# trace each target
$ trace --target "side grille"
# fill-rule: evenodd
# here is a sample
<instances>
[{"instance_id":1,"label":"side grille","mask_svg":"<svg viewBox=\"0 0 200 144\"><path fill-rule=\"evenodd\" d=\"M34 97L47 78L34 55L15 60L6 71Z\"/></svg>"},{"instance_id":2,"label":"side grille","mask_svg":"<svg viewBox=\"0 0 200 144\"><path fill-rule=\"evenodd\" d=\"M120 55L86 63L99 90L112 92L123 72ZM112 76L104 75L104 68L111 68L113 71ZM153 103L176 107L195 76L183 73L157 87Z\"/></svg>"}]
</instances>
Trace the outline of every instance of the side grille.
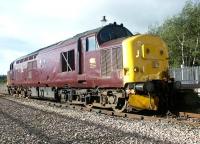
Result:
<instances>
[{"instance_id":1,"label":"side grille","mask_svg":"<svg viewBox=\"0 0 200 144\"><path fill-rule=\"evenodd\" d=\"M111 50L101 50L101 75L104 76L110 76L111 72Z\"/></svg>"},{"instance_id":2,"label":"side grille","mask_svg":"<svg viewBox=\"0 0 200 144\"><path fill-rule=\"evenodd\" d=\"M101 75L104 76L110 76L112 70L114 71L118 69L122 69L123 68L122 64L123 66L122 57L122 48L120 47L116 48L112 48L112 51L111 49L105 50L101 50Z\"/></svg>"},{"instance_id":3,"label":"side grille","mask_svg":"<svg viewBox=\"0 0 200 144\"><path fill-rule=\"evenodd\" d=\"M120 47L116 48L112 48L112 64L113 70L122 69L122 64L123 66L122 61L122 48Z\"/></svg>"}]
</instances>

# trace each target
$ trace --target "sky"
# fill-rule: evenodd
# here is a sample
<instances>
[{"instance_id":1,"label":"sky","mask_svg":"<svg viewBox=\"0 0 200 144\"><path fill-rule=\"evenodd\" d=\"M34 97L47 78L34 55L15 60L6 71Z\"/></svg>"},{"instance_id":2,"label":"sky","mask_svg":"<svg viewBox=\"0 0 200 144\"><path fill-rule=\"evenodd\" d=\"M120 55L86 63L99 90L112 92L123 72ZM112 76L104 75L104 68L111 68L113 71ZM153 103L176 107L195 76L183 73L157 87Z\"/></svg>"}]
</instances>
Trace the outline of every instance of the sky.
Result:
<instances>
[{"instance_id":1,"label":"sky","mask_svg":"<svg viewBox=\"0 0 200 144\"><path fill-rule=\"evenodd\" d=\"M123 23L128 29L134 33L136 32L143 33L147 32L149 26L162 24L166 19L180 13L185 4L186 0L0 0L0 75L7 74L11 62L21 56L25 55L43 47L50 45L54 43L71 37L79 33L102 26L100 21L105 14L108 23L112 23L115 21L120 24Z\"/></svg>"}]
</instances>

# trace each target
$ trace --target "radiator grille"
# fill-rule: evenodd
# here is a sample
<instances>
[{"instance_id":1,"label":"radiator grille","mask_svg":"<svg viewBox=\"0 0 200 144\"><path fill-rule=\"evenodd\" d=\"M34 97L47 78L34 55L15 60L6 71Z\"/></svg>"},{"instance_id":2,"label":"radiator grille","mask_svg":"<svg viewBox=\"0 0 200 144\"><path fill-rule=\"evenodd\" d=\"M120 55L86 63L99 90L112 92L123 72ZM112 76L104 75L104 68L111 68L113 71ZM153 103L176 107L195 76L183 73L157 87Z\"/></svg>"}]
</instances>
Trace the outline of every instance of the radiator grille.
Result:
<instances>
[{"instance_id":1,"label":"radiator grille","mask_svg":"<svg viewBox=\"0 0 200 144\"><path fill-rule=\"evenodd\" d=\"M116 48L113 48L112 51L112 64L113 70L122 69L122 48L120 47Z\"/></svg>"},{"instance_id":2,"label":"radiator grille","mask_svg":"<svg viewBox=\"0 0 200 144\"><path fill-rule=\"evenodd\" d=\"M110 76L111 72L111 50L101 50L101 75L104 76Z\"/></svg>"},{"instance_id":3,"label":"radiator grille","mask_svg":"<svg viewBox=\"0 0 200 144\"><path fill-rule=\"evenodd\" d=\"M120 47L116 48L112 48L112 52L111 49L105 50L101 50L101 75L104 76L110 76L112 70L114 71L118 69L122 69L123 68L122 55L122 48Z\"/></svg>"}]
</instances>

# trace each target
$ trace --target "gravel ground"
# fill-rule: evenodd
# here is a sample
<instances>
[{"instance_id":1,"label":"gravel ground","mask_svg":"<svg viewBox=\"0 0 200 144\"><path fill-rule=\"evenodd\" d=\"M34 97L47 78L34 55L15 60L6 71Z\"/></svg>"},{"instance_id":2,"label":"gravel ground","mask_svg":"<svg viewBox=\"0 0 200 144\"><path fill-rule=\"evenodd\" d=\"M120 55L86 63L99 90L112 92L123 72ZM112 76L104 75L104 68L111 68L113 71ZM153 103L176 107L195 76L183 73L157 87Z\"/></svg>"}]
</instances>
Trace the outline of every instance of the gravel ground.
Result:
<instances>
[{"instance_id":1,"label":"gravel ground","mask_svg":"<svg viewBox=\"0 0 200 144\"><path fill-rule=\"evenodd\" d=\"M191 125L176 124L169 121L164 120L154 121L148 121L130 120L117 117L108 116L84 111L74 110L69 108L65 109L51 107L44 103L44 102L27 99L16 99L12 97L2 98L0 96L0 143L121 143L189 143L193 144L196 143L200 143L200 127L196 127Z\"/></svg>"}]
</instances>

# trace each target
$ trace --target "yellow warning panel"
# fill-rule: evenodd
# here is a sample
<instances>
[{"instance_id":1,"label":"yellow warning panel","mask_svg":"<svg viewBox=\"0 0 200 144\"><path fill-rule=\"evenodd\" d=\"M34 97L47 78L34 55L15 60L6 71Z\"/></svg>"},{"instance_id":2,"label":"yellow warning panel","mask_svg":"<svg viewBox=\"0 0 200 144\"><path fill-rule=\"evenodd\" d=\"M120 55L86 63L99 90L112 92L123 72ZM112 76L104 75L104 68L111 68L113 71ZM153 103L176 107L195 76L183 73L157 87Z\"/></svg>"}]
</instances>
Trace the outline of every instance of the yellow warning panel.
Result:
<instances>
[{"instance_id":1,"label":"yellow warning panel","mask_svg":"<svg viewBox=\"0 0 200 144\"><path fill-rule=\"evenodd\" d=\"M158 97L151 97L147 96L130 94L129 96L128 103L131 106L137 109L145 110L143 109L150 110L157 110L158 108L158 101L159 103Z\"/></svg>"}]
</instances>

